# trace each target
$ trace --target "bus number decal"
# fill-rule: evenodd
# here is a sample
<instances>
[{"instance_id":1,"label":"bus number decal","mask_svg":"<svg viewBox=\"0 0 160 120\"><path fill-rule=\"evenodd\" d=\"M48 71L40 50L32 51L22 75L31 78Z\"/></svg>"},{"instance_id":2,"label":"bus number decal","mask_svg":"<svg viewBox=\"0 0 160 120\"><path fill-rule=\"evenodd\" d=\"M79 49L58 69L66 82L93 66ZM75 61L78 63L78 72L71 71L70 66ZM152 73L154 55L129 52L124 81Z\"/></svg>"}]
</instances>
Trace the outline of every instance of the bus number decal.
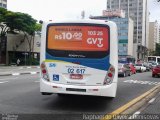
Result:
<instances>
[{"instance_id":1,"label":"bus number decal","mask_svg":"<svg viewBox=\"0 0 160 120\"><path fill-rule=\"evenodd\" d=\"M84 74L85 70L86 69L77 69L76 72L78 74Z\"/></svg>"},{"instance_id":2,"label":"bus number decal","mask_svg":"<svg viewBox=\"0 0 160 120\"><path fill-rule=\"evenodd\" d=\"M72 68L68 68L68 73L69 73L73 74L74 73L74 69Z\"/></svg>"},{"instance_id":3,"label":"bus number decal","mask_svg":"<svg viewBox=\"0 0 160 120\"><path fill-rule=\"evenodd\" d=\"M72 68L68 68L67 72L68 70L68 73L73 74L84 74L85 73L85 69L76 69L76 70Z\"/></svg>"}]
</instances>

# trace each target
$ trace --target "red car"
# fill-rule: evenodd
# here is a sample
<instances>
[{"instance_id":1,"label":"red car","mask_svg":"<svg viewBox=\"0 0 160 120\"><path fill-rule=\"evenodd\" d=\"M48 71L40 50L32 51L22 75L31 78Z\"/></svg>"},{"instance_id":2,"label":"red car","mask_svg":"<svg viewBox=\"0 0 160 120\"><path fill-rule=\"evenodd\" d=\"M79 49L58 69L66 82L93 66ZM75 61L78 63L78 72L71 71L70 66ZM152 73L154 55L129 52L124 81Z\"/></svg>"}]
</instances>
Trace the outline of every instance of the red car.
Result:
<instances>
[{"instance_id":1,"label":"red car","mask_svg":"<svg viewBox=\"0 0 160 120\"><path fill-rule=\"evenodd\" d=\"M160 76L160 65L158 65L152 69L152 77L159 76Z\"/></svg>"},{"instance_id":2,"label":"red car","mask_svg":"<svg viewBox=\"0 0 160 120\"><path fill-rule=\"evenodd\" d=\"M129 64L130 69L132 74L136 74L136 70L133 64Z\"/></svg>"}]
</instances>

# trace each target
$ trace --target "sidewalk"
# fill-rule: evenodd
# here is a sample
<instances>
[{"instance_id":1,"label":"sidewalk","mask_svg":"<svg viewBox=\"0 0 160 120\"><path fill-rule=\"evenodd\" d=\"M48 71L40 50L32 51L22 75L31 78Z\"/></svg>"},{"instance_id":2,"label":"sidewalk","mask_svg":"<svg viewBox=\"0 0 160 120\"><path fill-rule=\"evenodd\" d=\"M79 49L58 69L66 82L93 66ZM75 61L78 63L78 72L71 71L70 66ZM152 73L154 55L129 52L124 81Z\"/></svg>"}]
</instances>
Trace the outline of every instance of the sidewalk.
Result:
<instances>
[{"instance_id":1,"label":"sidewalk","mask_svg":"<svg viewBox=\"0 0 160 120\"><path fill-rule=\"evenodd\" d=\"M17 75L32 74L38 74L40 71L40 67L38 66L0 66L0 76L8 76Z\"/></svg>"},{"instance_id":2,"label":"sidewalk","mask_svg":"<svg viewBox=\"0 0 160 120\"><path fill-rule=\"evenodd\" d=\"M40 66L0 66L0 69L4 69L15 68L40 68Z\"/></svg>"}]
</instances>

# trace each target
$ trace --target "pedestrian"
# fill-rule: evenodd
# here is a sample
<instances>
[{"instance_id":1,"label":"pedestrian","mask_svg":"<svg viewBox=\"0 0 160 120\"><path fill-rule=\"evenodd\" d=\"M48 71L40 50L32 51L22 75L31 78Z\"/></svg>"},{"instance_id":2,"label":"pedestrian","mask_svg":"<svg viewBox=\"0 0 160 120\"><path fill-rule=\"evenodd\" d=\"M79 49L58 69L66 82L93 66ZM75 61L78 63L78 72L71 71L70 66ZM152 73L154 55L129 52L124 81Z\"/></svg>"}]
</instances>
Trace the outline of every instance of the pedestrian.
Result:
<instances>
[{"instance_id":1,"label":"pedestrian","mask_svg":"<svg viewBox=\"0 0 160 120\"><path fill-rule=\"evenodd\" d=\"M20 62L19 58L18 60L17 58L17 66L19 66Z\"/></svg>"}]
</instances>

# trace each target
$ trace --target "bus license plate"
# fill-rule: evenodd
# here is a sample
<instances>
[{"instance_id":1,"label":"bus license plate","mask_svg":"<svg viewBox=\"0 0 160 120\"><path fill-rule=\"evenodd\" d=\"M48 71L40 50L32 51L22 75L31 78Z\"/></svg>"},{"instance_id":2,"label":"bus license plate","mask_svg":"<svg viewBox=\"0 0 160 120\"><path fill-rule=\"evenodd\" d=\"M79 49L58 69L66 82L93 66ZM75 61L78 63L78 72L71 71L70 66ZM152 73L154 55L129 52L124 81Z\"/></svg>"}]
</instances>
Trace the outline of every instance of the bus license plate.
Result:
<instances>
[{"instance_id":1,"label":"bus license plate","mask_svg":"<svg viewBox=\"0 0 160 120\"><path fill-rule=\"evenodd\" d=\"M70 79L83 79L83 75L79 74L70 74Z\"/></svg>"}]
</instances>

